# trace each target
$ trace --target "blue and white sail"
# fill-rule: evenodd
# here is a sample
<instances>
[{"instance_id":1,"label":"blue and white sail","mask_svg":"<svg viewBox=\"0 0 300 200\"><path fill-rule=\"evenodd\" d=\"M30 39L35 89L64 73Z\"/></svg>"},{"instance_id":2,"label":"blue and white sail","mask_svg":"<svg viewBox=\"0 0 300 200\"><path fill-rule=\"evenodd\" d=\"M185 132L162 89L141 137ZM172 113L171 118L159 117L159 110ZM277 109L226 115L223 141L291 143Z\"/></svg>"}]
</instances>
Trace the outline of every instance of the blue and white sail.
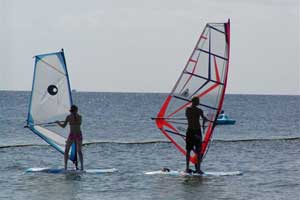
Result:
<instances>
[{"instance_id":1,"label":"blue and white sail","mask_svg":"<svg viewBox=\"0 0 300 200\"><path fill-rule=\"evenodd\" d=\"M28 128L61 153L64 154L68 131L57 126L56 127L54 121L64 121L69 112L70 107L72 104L72 100L70 84L64 53L63 50L59 52L37 55L35 57L34 72L31 95L28 114L27 123ZM76 146L74 143L71 148L69 157L72 162L77 162L76 150Z\"/></svg>"}]
</instances>

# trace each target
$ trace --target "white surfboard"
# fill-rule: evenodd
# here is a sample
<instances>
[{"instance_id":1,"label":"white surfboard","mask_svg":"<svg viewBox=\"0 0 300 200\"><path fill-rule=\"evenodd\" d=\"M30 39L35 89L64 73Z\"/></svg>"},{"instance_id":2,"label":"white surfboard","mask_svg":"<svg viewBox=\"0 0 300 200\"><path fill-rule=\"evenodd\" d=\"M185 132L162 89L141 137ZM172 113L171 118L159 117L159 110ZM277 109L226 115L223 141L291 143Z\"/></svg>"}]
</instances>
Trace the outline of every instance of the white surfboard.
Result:
<instances>
[{"instance_id":1,"label":"white surfboard","mask_svg":"<svg viewBox=\"0 0 300 200\"><path fill-rule=\"evenodd\" d=\"M115 168L99 169L90 169L80 170L70 169L66 170L62 168L29 168L24 172L31 173L36 172L45 173L60 174L77 173L79 174L88 173L96 174L111 173L119 171Z\"/></svg>"},{"instance_id":2,"label":"white surfboard","mask_svg":"<svg viewBox=\"0 0 300 200\"><path fill-rule=\"evenodd\" d=\"M188 173L184 171L180 171L172 170L168 171L158 170L159 171L154 171L144 172L144 174L149 175L162 175L179 176L233 176L242 175L242 172L240 171L222 172L215 172L211 171L209 172L204 172L203 174L195 173Z\"/></svg>"}]
</instances>

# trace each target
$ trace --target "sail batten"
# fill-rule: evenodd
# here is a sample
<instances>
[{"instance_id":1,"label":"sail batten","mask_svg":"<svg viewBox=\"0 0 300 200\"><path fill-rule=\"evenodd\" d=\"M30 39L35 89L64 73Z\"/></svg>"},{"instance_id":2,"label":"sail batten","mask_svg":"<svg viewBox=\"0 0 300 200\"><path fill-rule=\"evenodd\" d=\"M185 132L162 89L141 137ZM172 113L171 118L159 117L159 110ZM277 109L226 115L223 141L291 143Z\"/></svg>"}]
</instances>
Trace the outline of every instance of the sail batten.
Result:
<instances>
[{"instance_id":1,"label":"sail batten","mask_svg":"<svg viewBox=\"0 0 300 200\"><path fill-rule=\"evenodd\" d=\"M230 40L230 22L229 21L225 23L208 23L200 35L195 47L184 68L172 90L163 104L157 116L156 121L157 126L162 132L175 146L184 156L186 154L185 147L185 132L187 128L187 120L185 114L185 109L191 105L191 99L194 97L199 97L200 101L199 107L203 110L208 120L207 124L203 125L202 136L203 134L203 143L201 151L202 154L206 154L210 140L211 140L215 126L216 119L222 108L227 81L229 62ZM196 163L197 157L195 153L191 157L191 162Z\"/></svg>"},{"instance_id":2,"label":"sail batten","mask_svg":"<svg viewBox=\"0 0 300 200\"><path fill-rule=\"evenodd\" d=\"M222 56L218 55L215 54L200 48L198 50L202 52L206 53L210 55L212 55L221 59L223 59L227 61L229 59Z\"/></svg>"},{"instance_id":3,"label":"sail batten","mask_svg":"<svg viewBox=\"0 0 300 200\"><path fill-rule=\"evenodd\" d=\"M188 72L183 72L185 73L199 78L213 82L217 83L218 84L224 84L224 83L212 80L206 77L205 77L195 74Z\"/></svg>"}]
</instances>

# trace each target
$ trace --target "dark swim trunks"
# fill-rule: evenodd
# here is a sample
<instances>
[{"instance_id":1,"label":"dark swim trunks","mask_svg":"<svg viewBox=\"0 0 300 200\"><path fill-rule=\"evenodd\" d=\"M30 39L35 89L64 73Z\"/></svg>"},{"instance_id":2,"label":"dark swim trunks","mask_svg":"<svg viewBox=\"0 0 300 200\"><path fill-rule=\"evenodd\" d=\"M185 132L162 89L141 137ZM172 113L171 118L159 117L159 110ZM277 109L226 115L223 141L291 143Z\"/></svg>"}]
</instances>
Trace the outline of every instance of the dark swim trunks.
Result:
<instances>
[{"instance_id":1,"label":"dark swim trunks","mask_svg":"<svg viewBox=\"0 0 300 200\"><path fill-rule=\"evenodd\" d=\"M189 151L193 150L194 146L195 147L194 151L199 152L201 149L202 141L202 137L201 130L199 129L188 129L186 135L186 150Z\"/></svg>"},{"instance_id":2,"label":"dark swim trunks","mask_svg":"<svg viewBox=\"0 0 300 200\"><path fill-rule=\"evenodd\" d=\"M82 141L82 134L81 133L77 134L79 133L74 134L76 133L70 133L68 137L68 141Z\"/></svg>"}]
</instances>

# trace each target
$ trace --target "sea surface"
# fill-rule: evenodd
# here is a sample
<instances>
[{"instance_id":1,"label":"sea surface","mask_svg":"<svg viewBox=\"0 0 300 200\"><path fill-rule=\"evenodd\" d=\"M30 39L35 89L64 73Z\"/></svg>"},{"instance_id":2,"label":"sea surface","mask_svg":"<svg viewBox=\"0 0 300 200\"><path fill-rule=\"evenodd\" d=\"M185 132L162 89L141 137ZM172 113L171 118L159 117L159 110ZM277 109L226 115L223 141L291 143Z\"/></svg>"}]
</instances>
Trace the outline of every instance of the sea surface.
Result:
<instances>
[{"instance_id":1,"label":"sea surface","mask_svg":"<svg viewBox=\"0 0 300 200\"><path fill-rule=\"evenodd\" d=\"M30 200L47 199L73 200L88 199L122 199L126 200L155 199L226 199L230 200L237 199L273 200L277 199L300 200L300 96L244 95L226 95L223 108L229 117L237 120L236 125L226 126L217 126L208 152L202 166L204 171L230 172L236 170L244 173L239 176L217 176L195 177L152 175L145 175L143 171L153 171L165 167L177 170L185 170L185 159L161 133L150 118L155 117L167 94L149 93L99 93L77 92L73 94L74 101L79 107L79 111L83 117L84 154L85 168L89 169L98 168L117 168L119 172L108 174L65 174L25 173L26 168L37 167L63 168L63 156L24 127L27 116L30 92L0 91L0 199L26 199Z\"/></svg>"}]
</instances>

